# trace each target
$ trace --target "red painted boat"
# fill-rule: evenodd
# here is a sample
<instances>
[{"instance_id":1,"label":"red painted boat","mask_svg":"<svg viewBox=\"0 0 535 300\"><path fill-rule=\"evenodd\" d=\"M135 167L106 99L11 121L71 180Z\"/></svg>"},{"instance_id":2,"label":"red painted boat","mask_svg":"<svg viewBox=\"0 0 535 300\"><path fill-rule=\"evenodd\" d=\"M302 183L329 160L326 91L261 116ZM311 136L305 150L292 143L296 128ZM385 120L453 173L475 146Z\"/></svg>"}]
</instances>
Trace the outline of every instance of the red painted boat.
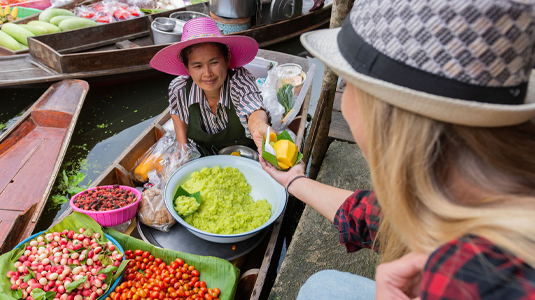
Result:
<instances>
[{"instance_id":1,"label":"red painted boat","mask_svg":"<svg viewBox=\"0 0 535 300\"><path fill-rule=\"evenodd\" d=\"M89 87L87 82L79 80L64 80L51 86L21 118L0 137L0 254L9 251L21 240L31 235L52 188L69 144L76 122Z\"/></svg>"}]
</instances>

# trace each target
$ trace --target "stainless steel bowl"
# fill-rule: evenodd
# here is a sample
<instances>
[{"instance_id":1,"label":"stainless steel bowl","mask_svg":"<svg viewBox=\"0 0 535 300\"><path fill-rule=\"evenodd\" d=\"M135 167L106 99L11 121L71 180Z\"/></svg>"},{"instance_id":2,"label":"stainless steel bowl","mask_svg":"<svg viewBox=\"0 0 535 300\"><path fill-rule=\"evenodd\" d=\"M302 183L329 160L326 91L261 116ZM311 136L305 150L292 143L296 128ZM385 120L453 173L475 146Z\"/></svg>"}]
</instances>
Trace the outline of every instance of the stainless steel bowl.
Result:
<instances>
[{"instance_id":1,"label":"stainless steel bowl","mask_svg":"<svg viewBox=\"0 0 535 300\"><path fill-rule=\"evenodd\" d=\"M184 21L185 22L189 21L189 20L201 17L205 17L210 18L210 16L202 13L191 11L179 11L181 12L176 12L171 14L169 17L170 18Z\"/></svg>"},{"instance_id":2,"label":"stainless steel bowl","mask_svg":"<svg viewBox=\"0 0 535 300\"><path fill-rule=\"evenodd\" d=\"M154 19L154 24L155 28L156 28L163 31L170 32L174 30L177 24L176 20L174 19L162 17L157 17L159 18Z\"/></svg>"},{"instance_id":3,"label":"stainless steel bowl","mask_svg":"<svg viewBox=\"0 0 535 300\"><path fill-rule=\"evenodd\" d=\"M229 155L233 152L240 152L240 156L258 161L259 161L259 153L255 150L246 146L238 145L232 145L234 146L229 146L225 148L224 148L217 153L220 155Z\"/></svg>"}]
</instances>

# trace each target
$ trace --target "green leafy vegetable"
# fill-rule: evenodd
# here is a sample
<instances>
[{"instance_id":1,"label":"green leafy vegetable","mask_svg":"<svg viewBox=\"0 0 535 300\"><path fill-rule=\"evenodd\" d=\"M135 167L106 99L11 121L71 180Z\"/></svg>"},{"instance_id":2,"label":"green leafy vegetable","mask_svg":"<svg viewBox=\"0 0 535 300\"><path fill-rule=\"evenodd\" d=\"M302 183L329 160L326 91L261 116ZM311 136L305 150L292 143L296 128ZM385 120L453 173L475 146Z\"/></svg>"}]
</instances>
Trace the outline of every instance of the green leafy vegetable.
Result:
<instances>
[{"instance_id":1,"label":"green leafy vegetable","mask_svg":"<svg viewBox=\"0 0 535 300\"><path fill-rule=\"evenodd\" d=\"M12 296L17 299L21 299L22 297L22 291L20 288L14 291L12 291Z\"/></svg>"},{"instance_id":2,"label":"green leafy vegetable","mask_svg":"<svg viewBox=\"0 0 535 300\"><path fill-rule=\"evenodd\" d=\"M97 272L97 276L99 274L106 274L108 276L114 271L118 270L118 267L113 266L109 266L105 268L104 268Z\"/></svg>"},{"instance_id":3,"label":"green leafy vegetable","mask_svg":"<svg viewBox=\"0 0 535 300\"><path fill-rule=\"evenodd\" d=\"M89 277L85 276L84 277L78 280L72 282L68 284L67 284L65 288L67 292L70 292L76 289L79 285L84 283L88 278Z\"/></svg>"},{"instance_id":4,"label":"green leafy vegetable","mask_svg":"<svg viewBox=\"0 0 535 300\"><path fill-rule=\"evenodd\" d=\"M32 277L31 274L28 274L26 275L21 278L24 282L28 282Z\"/></svg>"},{"instance_id":5,"label":"green leafy vegetable","mask_svg":"<svg viewBox=\"0 0 535 300\"><path fill-rule=\"evenodd\" d=\"M30 269L28 267L29 274L34 278L36 278L36 276L34 272Z\"/></svg>"},{"instance_id":6,"label":"green leafy vegetable","mask_svg":"<svg viewBox=\"0 0 535 300\"><path fill-rule=\"evenodd\" d=\"M20 247L13 250L11 258L11 262L15 262L23 255L25 251L25 247L23 246Z\"/></svg>"},{"instance_id":7,"label":"green leafy vegetable","mask_svg":"<svg viewBox=\"0 0 535 300\"><path fill-rule=\"evenodd\" d=\"M294 100L293 85L291 84L285 84L278 90L277 95L277 99L280 104L284 107L285 111L285 115L293 108L294 104Z\"/></svg>"},{"instance_id":8,"label":"green leafy vegetable","mask_svg":"<svg viewBox=\"0 0 535 300\"><path fill-rule=\"evenodd\" d=\"M56 294L56 292L50 291L45 293L45 298L48 300L53 300L55 298Z\"/></svg>"},{"instance_id":9,"label":"green leafy vegetable","mask_svg":"<svg viewBox=\"0 0 535 300\"><path fill-rule=\"evenodd\" d=\"M113 277L113 281L116 281L120 276L120 275L130 260L123 260L120 265L117 272L116 273Z\"/></svg>"},{"instance_id":10,"label":"green leafy vegetable","mask_svg":"<svg viewBox=\"0 0 535 300\"><path fill-rule=\"evenodd\" d=\"M40 288L36 288L32 290L32 298L36 300L41 300L45 297L46 293L41 289Z\"/></svg>"},{"instance_id":11,"label":"green leafy vegetable","mask_svg":"<svg viewBox=\"0 0 535 300\"><path fill-rule=\"evenodd\" d=\"M97 258L102 264L105 267L113 264L113 262L110 257L107 256L103 254L100 254Z\"/></svg>"}]
</instances>

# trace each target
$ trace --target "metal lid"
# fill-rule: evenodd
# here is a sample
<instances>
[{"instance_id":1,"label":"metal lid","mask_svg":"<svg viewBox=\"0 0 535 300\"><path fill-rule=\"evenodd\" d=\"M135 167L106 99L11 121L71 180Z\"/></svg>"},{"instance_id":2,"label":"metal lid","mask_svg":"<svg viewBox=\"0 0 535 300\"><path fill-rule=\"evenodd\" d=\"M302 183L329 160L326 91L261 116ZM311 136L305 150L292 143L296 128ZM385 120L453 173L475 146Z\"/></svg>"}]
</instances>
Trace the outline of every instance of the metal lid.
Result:
<instances>
[{"instance_id":1,"label":"metal lid","mask_svg":"<svg viewBox=\"0 0 535 300\"><path fill-rule=\"evenodd\" d=\"M143 224L136 218L138 232L143 240L158 247L198 255L219 257L230 261L238 258L250 252L262 242L270 230L271 226L267 228L250 238L240 242L232 243L215 243L200 238L191 233L188 229L178 223L174 224L169 230L169 232L164 232L147 226ZM235 246L235 251L231 249Z\"/></svg>"}]
</instances>

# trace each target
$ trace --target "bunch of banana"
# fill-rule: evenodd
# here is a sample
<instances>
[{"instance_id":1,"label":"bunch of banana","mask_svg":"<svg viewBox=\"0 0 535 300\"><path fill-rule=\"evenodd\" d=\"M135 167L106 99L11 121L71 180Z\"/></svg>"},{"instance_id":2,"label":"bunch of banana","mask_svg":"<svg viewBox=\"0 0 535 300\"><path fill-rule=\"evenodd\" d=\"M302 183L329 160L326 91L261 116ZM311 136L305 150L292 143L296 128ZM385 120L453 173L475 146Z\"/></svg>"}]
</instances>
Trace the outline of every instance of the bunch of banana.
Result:
<instances>
[{"instance_id":1,"label":"bunch of banana","mask_svg":"<svg viewBox=\"0 0 535 300\"><path fill-rule=\"evenodd\" d=\"M18 7L16 6L12 8L8 5L3 9L0 5L0 25L4 23L11 22L18 19Z\"/></svg>"}]
</instances>

